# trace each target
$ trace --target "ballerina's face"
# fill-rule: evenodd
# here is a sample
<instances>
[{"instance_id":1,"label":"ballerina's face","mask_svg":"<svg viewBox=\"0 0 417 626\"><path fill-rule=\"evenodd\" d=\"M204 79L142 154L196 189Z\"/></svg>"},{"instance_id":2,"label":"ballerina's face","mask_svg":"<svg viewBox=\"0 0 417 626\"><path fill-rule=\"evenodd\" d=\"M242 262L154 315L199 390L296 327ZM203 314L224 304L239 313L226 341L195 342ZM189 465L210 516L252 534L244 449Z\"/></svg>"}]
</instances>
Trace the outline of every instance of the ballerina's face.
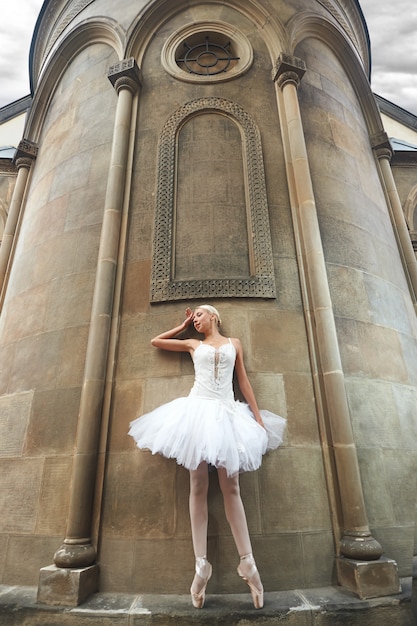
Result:
<instances>
[{"instance_id":1,"label":"ballerina's face","mask_svg":"<svg viewBox=\"0 0 417 626\"><path fill-rule=\"evenodd\" d=\"M196 308L194 312L194 319L193 323L195 328L198 332L203 333L210 329L212 322L216 323L216 316L204 309Z\"/></svg>"}]
</instances>

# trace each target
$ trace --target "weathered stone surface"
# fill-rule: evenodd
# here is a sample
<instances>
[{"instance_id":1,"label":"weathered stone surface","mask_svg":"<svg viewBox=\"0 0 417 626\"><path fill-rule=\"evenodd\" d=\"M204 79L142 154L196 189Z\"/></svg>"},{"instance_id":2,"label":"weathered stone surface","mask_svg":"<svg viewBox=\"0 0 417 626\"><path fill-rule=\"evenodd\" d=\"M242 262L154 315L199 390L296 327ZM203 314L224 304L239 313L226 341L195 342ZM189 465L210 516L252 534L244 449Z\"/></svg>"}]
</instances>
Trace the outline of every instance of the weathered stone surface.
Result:
<instances>
[{"instance_id":1,"label":"weathered stone surface","mask_svg":"<svg viewBox=\"0 0 417 626\"><path fill-rule=\"evenodd\" d=\"M387 559L382 557L376 561L367 562L363 561L354 561L350 559L340 558L336 560L339 583L344 587L354 592L362 599L377 597L394 595L401 592L401 588L398 573L397 564L391 559Z\"/></svg>"},{"instance_id":2,"label":"weathered stone surface","mask_svg":"<svg viewBox=\"0 0 417 626\"><path fill-rule=\"evenodd\" d=\"M240 484L255 552L267 591L334 583L334 556L341 516L338 498L362 492L373 533L406 576L411 572L415 518L414 451L416 440L417 322L369 134L379 130L380 121L362 78L353 85L352 76L366 69L368 51L356 3L292 2L178 3L174 12L164 3L107 2L76 4L49 15L37 33L34 73L44 72L28 134L39 138L39 152L30 177L0 322L0 436L2 443L0 507L1 577L12 584L36 584L39 567L49 564L66 531L70 490L89 478L98 496L91 525L98 546L103 590L187 592L194 568L188 513L188 473L174 462L137 450L127 433L131 419L190 390L193 378L190 355L162 352L151 347L150 338L182 321L185 307L204 301L206 294L200 291L190 302L149 305L149 292L153 259L158 156L163 128L179 108L198 99L221 98L229 102L214 134L212 113L195 108L174 137L180 147L175 172L175 232L166 233L166 241L175 240L177 268L181 277L248 273L247 250L253 226L248 219L244 169L253 162L242 151L242 129L230 113L234 106L247 113L260 130L267 198L266 222L271 236L277 298L269 301L252 298L218 298L225 336L241 337L249 376L261 407L280 413L289 419L284 447L267 455L259 472L241 476ZM88 405L92 415L103 416L97 451L87 450L86 475L70 480L76 431L89 433L93 422L78 423L81 389L101 390L103 380L83 380L104 205L114 194L107 181L117 181L123 196L122 230L113 229L111 263L119 262L113 311L100 321L105 327L113 314L113 334L91 355L88 365L107 366L106 396ZM246 35L254 49L254 65L239 79L204 85L172 79L160 64L163 45L177 28L204 20L229 23ZM109 170L119 97L106 78L109 66L119 60L121 32L132 33L130 50L141 65L143 84L123 127L130 139L126 161ZM209 550L215 569L209 592L241 591L244 585L235 573L237 554L226 517L216 474L209 475ZM353 611L358 624L380 624L373 615L391 616L392 604L370 615L357 603L340 613L311 595L292 593L285 606L275 597L261 619L299 625L349 623ZM350 421L339 425L340 395L322 391L335 380L347 393L355 444L349 447L350 459L359 460L362 477L342 495L333 463L332 431L350 430ZM191 624L197 617L183 599L178 610L158 610L158 597L149 605L136 598L132 610L114 602L121 614L90 614L90 624L117 621ZM295 51L308 70L285 112L281 87L270 79L276 51L285 40L298 42ZM254 620L247 589L242 610L225 600L219 615L211 598L198 619L228 624ZM88 621L85 613L60 612L61 624ZM326 324L335 314L337 338L327 347ZM300 154L311 175L294 184ZM321 249L324 253L320 288L312 290ZM353 55L332 52L342 34ZM403 202L411 179L398 171ZM299 232L298 212L306 215L307 231ZM54 619L43 606L39 624ZM329 286L331 300L322 308L321 296ZM308 242L317 213L317 240ZM316 23L324 19L319 40L313 36ZM99 459L99 480L93 485L95 459ZM42 58L49 46L54 44L53 54ZM334 502L326 491L335 485Z\"/></svg>"},{"instance_id":3,"label":"weathered stone surface","mask_svg":"<svg viewBox=\"0 0 417 626\"><path fill-rule=\"evenodd\" d=\"M78 569L73 569L57 568L54 564L40 569L37 601L43 604L75 607L80 604L98 589L98 566L94 565L86 568Z\"/></svg>"},{"instance_id":4,"label":"weathered stone surface","mask_svg":"<svg viewBox=\"0 0 417 626\"><path fill-rule=\"evenodd\" d=\"M25 437L25 433L27 428L33 400L33 392L0 396L0 413L1 417L0 426L0 454L2 458L21 456L24 445ZM20 420L16 420L16 413L20 416Z\"/></svg>"},{"instance_id":5,"label":"weathered stone surface","mask_svg":"<svg viewBox=\"0 0 417 626\"><path fill-rule=\"evenodd\" d=\"M410 601L410 583L402 580L406 592L400 595L378 599L360 600L348 592L331 587L308 590L265 593L265 605L262 611L256 611L252 608L249 593L229 595L217 595L207 594L204 610L196 611L191 605L189 595L135 595L122 593L118 594L95 594L79 607L53 607L36 603L36 589L32 587L18 588L0 587L0 626L89 626L148 626L155 624L190 626L215 623L221 626L240 626L255 623L274 625L278 622L287 626L380 626L385 623L394 626L414 626L415 622Z\"/></svg>"}]
</instances>

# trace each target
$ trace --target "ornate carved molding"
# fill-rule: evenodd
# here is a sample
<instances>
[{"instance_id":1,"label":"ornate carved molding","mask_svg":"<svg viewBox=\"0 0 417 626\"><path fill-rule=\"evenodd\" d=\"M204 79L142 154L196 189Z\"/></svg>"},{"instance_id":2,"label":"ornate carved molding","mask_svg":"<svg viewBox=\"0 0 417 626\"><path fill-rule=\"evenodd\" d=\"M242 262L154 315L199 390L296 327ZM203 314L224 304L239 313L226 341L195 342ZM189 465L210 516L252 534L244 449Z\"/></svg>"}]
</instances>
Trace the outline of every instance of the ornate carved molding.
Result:
<instances>
[{"instance_id":1,"label":"ornate carved molding","mask_svg":"<svg viewBox=\"0 0 417 626\"><path fill-rule=\"evenodd\" d=\"M19 143L13 158L13 162L18 168L23 167L31 168L32 162L36 159L38 152L38 148L37 144L26 139L22 139Z\"/></svg>"},{"instance_id":2,"label":"ornate carved molding","mask_svg":"<svg viewBox=\"0 0 417 626\"><path fill-rule=\"evenodd\" d=\"M142 82L141 72L134 58L133 57L125 59L110 67L108 71L108 78L114 87L117 93L124 87L130 89L131 93L136 93Z\"/></svg>"},{"instance_id":3,"label":"ornate carved molding","mask_svg":"<svg viewBox=\"0 0 417 626\"><path fill-rule=\"evenodd\" d=\"M340 10L335 5L331 0L317 0L332 16L342 27L351 40L357 49L359 46L357 38L349 23Z\"/></svg>"},{"instance_id":4,"label":"ornate carved molding","mask_svg":"<svg viewBox=\"0 0 417 626\"><path fill-rule=\"evenodd\" d=\"M80 0L74 4L69 12L65 14L54 29L51 36L48 46L44 55L47 56L51 49L59 37L65 29L76 16L85 8L95 0Z\"/></svg>"},{"instance_id":5,"label":"ornate carved molding","mask_svg":"<svg viewBox=\"0 0 417 626\"><path fill-rule=\"evenodd\" d=\"M306 70L305 62L300 58L282 53L278 58L272 70L272 76L273 80L278 82L278 84L281 88L287 82L293 82L298 87L303 76Z\"/></svg>"},{"instance_id":6,"label":"ornate carved molding","mask_svg":"<svg viewBox=\"0 0 417 626\"><path fill-rule=\"evenodd\" d=\"M212 297L252 297L275 298L275 282L262 149L259 130L250 115L237 104L221 98L207 97L188 102L177 110L168 120L163 129L159 142L156 215L151 286L151 302ZM173 221L175 185L176 153L176 142L178 131L187 118L202 111L216 111L229 116L237 122L242 132L246 157L248 197L248 217L253 235L249 244L252 248L254 263L254 275L247 278L233 278L219 279L210 276L205 280L172 280Z\"/></svg>"}]
</instances>

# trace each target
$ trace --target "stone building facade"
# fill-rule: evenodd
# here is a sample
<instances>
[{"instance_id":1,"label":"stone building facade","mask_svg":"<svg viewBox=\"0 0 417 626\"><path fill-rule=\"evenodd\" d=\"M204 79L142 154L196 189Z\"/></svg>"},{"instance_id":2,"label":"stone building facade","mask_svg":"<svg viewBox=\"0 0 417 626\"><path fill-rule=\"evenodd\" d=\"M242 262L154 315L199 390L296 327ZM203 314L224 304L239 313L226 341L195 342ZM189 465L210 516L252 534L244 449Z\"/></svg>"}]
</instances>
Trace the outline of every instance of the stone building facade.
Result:
<instances>
[{"instance_id":1,"label":"stone building facade","mask_svg":"<svg viewBox=\"0 0 417 626\"><path fill-rule=\"evenodd\" d=\"M261 470L240 478L255 553L267 591L340 584L363 597L394 594L399 591L399 577L411 577L415 538L416 402L417 389L417 266L409 231L416 230L415 162L391 161L392 148L369 84L369 40L359 3L348 0L136 0L51 0L43 5L30 51L33 98L22 141L15 156L16 180L0 250L0 465L1 469L0 572L4 584L38 586L41 601L74 605L93 591L184 593L194 568L188 517L188 475L173 462L138 451L126 433L132 418L190 389L193 365L184 355L159 353L149 345L150 337L182 320L184 308L208 300L221 310L225 334L242 338L248 372L260 405L288 418L285 446L266 456ZM242 586L234 571L237 557L222 510L216 475L212 473L210 491L209 556L214 565L213 592L238 592Z\"/></svg>"}]
</instances>

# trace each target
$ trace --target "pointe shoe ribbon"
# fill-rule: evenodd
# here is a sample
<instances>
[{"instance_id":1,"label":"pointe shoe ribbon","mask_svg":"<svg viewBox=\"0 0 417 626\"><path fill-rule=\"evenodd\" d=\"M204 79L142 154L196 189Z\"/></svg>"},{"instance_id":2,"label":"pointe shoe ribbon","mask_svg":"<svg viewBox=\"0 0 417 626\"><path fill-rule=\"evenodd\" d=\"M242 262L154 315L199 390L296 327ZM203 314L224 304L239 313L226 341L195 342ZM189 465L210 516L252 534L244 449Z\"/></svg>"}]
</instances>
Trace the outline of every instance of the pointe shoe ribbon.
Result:
<instances>
[{"instance_id":1,"label":"pointe shoe ribbon","mask_svg":"<svg viewBox=\"0 0 417 626\"><path fill-rule=\"evenodd\" d=\"M194 607L199 609L203 608L205 600L205 593L208 582L212 574L212 567L205 556L203 557L196 557L195 570L196 575L194 578L193 584L190 590L191 595L192 603ZM197 592L193 591L193 586L195 582L196 576L203 580L203 585L201 589Z\"/></svg>"},{"instance_id":2,"label":"pointe shoe ribbon","mask_svg":"<svg viewBox=\"0 0 417 626\"><path fill-rule=\"evenodd\" d=\"M263 597L264 590L261 582L254 558L252 554L248 554L241 557L240 563L237 569L239 575L249 586L253 602L255 609L259 609L263 607L264 602Z\"/></svg>"}]
</instances>

